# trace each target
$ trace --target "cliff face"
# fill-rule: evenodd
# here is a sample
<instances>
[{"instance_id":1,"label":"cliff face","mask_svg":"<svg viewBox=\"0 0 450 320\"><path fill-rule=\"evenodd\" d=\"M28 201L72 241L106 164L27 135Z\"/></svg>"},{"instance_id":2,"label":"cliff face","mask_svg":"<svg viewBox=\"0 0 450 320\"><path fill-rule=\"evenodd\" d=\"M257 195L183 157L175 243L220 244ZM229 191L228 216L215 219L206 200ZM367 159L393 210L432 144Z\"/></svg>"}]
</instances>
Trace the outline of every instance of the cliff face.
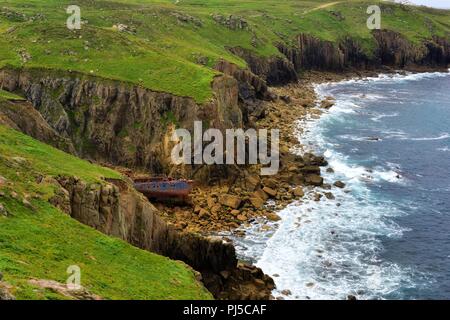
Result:
<instances>
[{"instance_id":1,"label":"cliff face","mask_svg":"<svg viewBox=\"0 0 450 320\"><path fill-rule=\"evenodd\" d=\"M260 269L250 266L238 263L233 245L225 242L219 238L205 237L191 233L178 231L160 217L157 210L145 197L134 190L127 181L115 180L102 183L88 184L74 177L60 177L56 179L46 178L45 183L51 182L56 188L55 196L49 201L54 205L77 220L106 234L120 238L136 246L174 259L183 261L201 273L204 284L213 293L216 298L229 299L268 299L274 286L271 278L266 276Z\"/></svg>"},{"instance_id":2,"label":"cliff face","mask_svg":"<svg viewBox=\"0 0 450 320\"><path fill-rule=\"evenodd\" d=\"M238 103L238 81L226 75L215 78L212 85L215 98L204 105L199 105L191 98L174 96L170 94L157 92L123 83L93 78L78 74L63 74L41 70L24 70L2 69L0 73L0 86L10 91L21 91L57 134L71 141L78 155L85 158L131 167L139 167L148 169L155 173L169 173L172 168L170 153L173 146L170 141L172 130L177 127L193 130L194 120L202 120L206 126L220 128L243 127L243 118L241 109Z\"/></svg>"},{"instance_id":3,"label":"cliff face","mask_svg":"<svg viewBox=\"0 0 450 320\"><path fill-rule=\"evenodd\" d=\"M6 125L16 130L24 132L24 133L64 151L73 154L75 153L75 148L70 140L61 136L52 128L48 124L42 116L29 102L19 101L14 102L4 100L0 102L0 124Z\"/></svg>"},{"instance_id":4,"label":"cliff face","mask_svg":"<svg viewBox=\"0 0 450 320\"><path fill-rule=\"evenodd\" d=\"M374 51L370 56L366 54L359 43L350 37L343 39L337 43L323 40L307 34L301 34L294 38L294 45L290 47L280 43L276 46L285 59L279 57L263 58L254 56L251 52L236 48L231 51L244 58L253 72L266 80L269 84L280 85L297 80L296 73L306 70L314 70L339 72L348 69L372 69L387 66L402 68L415 65L437 67L446 67L450 62L450 42L446 39L435 37L426 41L420 45L412 44L399 33L388 30L375 30L373 34L375 45Z\"/></svg>"},{"instance_id":5,"label":"cliff face","mask_svg":"<svg viewBox=\"0 0 450 320\"><path fill-rule=\"evenodd\" d=\"M297 74L292 61L283 57L274 56L274 57L265 58L254 55L251 51L241 48L231 48L230 51L234 54L244 59L247 63L251 72L266 80L268 85L280 85L289 83L298 80Z\"/></svg>"}]
</instances>

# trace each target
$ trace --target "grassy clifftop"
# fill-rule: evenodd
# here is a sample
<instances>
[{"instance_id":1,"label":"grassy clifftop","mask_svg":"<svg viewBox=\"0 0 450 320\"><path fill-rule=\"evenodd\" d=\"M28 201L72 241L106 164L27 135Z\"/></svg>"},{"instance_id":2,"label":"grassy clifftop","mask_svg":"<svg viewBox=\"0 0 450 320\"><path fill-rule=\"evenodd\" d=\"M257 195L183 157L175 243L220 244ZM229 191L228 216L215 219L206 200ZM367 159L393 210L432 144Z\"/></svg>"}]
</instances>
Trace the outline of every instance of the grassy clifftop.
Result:
<instances>
[{"instance_id":1,"label":"grassy clifftop","mask_svg":"<svg viewBox=\"0 0 450 320\"><path fill-rule=\"evenodd\" d=\"M37 183L39 176L75 175L87 181L97 181L103 177L120 178L119 174L111 170L99 167L64 153L7 127L0 125L0 270L4 277L3 281L12 286L11 292L19 299L63 299L67 298L60 293L31 284L30 279L57 281L64 284L69 275L65 272L70 265L78 265L81 270L81 284L92 293L104 299L210 299L211 295L196 281L193 272L186 265L152 253L138 249L120 240L109 237L79 223L49 204L47 200L53 193L52 184Z\"/></svg>"},{"instance_id":2,"label":"grassy clifftop","mask_svg":"<svg viewBox=\"0 0 450 320\"><path fill-rule=\"evenodd\" d=\"M210 83L217 72L212 68L218 60L223 58L244 67L246 63L226 49L239 46L251 50L261 56L279 55L275 45L280 42L288 44L293 37L300 33L307 33L325 40L336 41L347 36L357 39L368 52L374 47L374 40L366 25L368 5L379 4L382 8L382 28L398 31L413 42L418 43L435 35L448 38L450 30L450 11L438 10L420 7L407 7L382 1L352 0L348 1L248 0L183 0L179 1L167 0L88 1L42 0L22 1L16 0L0 1L0 67L6 65L74 70L103 77L136 83L154 90L192 97L199 102L204 102L212 96ZM71 4L76 4L81 8L82 30L71 31L66 28L67 13L65 9Z\"/></svg>"}]
</instances>

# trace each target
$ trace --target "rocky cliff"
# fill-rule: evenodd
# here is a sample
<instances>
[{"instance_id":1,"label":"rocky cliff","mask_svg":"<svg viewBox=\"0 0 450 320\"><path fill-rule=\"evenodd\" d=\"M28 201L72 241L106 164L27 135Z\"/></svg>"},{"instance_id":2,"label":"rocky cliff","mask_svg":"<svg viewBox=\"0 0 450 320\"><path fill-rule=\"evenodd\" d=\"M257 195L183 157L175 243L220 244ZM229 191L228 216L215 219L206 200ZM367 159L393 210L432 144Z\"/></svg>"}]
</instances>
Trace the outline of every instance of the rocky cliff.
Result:
<instances>
[{"instance_id":1,"label":"rocky cliff","mask_svg":"<svg viewBox=\"0 0 450 320\"><path fill-rule=\"evenodd\" d=\"M193 130L193 124L195 120L203 121L205 127L226 128L243 127L243 116L239 102L239 89L237 80L227 75L216 77L212 84L214 99L202 105L197 105L193 99L154 91L125 83L95 78L79 74L42 70L2 69L0 73L0 87L10 91L20 91L59 136L69 140L80 157L130 167L144 168L154 173L170 173L174 169L169 157L173 146L170 140L173 130L177 127ZM263 84L254 82L261 92Z\"/></svg>"},{"instance_id":2,"label":"rocky cliff","mask_svg":"<svg viewBox=\"0 0 450 320\"><path fill-rule=\"evenodd\" d=\"M261 77L266 80L268 85L281 85L296 81L298 78L296 71L292 62L293 61L285 58L286 57L275 56L267 58L258 56L254 54L249 50L238 47L229 49L234 54L242 58L246 61L251 72Z\"/></svg>"},{"instance_id":3,"label":"rocky cliff","mask_svg":"<svg viewBox=\"0 0 450 320\"><path fill-rule=\"evenodd\" d=\"M300 34L294 38L291 46L280 43L276 46L283 57L260 58L254 55L249 51L234 47L231 51L246 60L252 72L266 80L269 84L282 85L296 80L296 74L302 71L309 70L330 71L339 72L351 69L363 70L368 69L374 69L386 66L397 68L407 68L417 66L425 66L446 68L450 62L450 41L443 38L435 37L424 41L420 44L413 44L400 34L390 30L376 30L372 33L374 45L373 52L367 52L357 40L347 37L337 42L323 40L307 34Z\"/></svg>"},{"instance_id":4,"label":"rocky cliff","mask_svg":"<svg viewBox=\"0 0 450 320\"><path fill-rule=\"evenodd\" d=\"M88 184L74 177L60 177L56 179L47 177L42 182L54 184L55 188L55 196L50 199L51 203L77 220L102 232L122 239L138 247L178 260L182 260L201 273L201 277L206 287L213 293L216 298L225 299L268 299L274 286L272 279L264 274L260 269L244 264L238 263L233 245L224 241L220 238L204 237L193 233L177 231L171 224L164 221L159 215L157 210L145 197L134 190L126 180L112 180L101 183Z\"/></svg>"},{"instance_id":5,"label":"rocky cliff","mask_svg":"<svg viewBox=\"0 0 450 320\"><path fill-rule=\"evenodd\" d=\"M29 102L19 101L12 101L2 100L0 103L0 124L6 125L12 128L22 132L66 152L73 154L75 153L75 148L70 140L61 136L52 128L48 124L42 116Z\"/></svg>"}]
</instances>

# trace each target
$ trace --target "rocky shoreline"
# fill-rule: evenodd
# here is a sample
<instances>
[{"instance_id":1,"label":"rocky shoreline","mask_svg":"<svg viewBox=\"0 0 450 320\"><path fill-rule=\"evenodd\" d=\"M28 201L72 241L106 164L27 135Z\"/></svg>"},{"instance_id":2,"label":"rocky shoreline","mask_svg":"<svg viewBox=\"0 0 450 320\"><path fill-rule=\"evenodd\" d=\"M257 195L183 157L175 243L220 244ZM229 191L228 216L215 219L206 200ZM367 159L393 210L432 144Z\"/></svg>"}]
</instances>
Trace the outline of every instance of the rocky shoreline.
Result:
<instances>
[{"instance_id":1,"label":"rocky shoreline","mask_svg":"<svg viewBox=\"0 0 450 320\"><path fill-rule=\"evenodd\" d=\"M297 137L297 121L309 117L319 117L323 110L329 109L335 103L330 97L318 102L313 84L337 81L358 77L375 76L381 73L390 73L396 70L386 68L381 70L343 73L309 72L302 74L297 82L278 87L258 86L264 94L264 100L257 99L254 112L249 111L253 103L238 102L237 82L233 84L234 107L241 108L246 118L245 127L280 129L280 169L277 175L263 177L259 175L260 165L227 168L228 173L216 180L202 179L203 183L196 186L192 195L192 203L183 205L157 203L151 204L141 196L135 195L135 190L127 190L132 184L127 182L124 190L113 182L106 182L106 187L118 188L120 192L109 193L103 202L105 186L75 188L59 182L55 183L65 189L63 201L54 204L76 219L107 234L122 238L138 247L162 254L171 258L184 261L201 273L199 277L216 298L237 300L246 299L269 299L275 286L273 280L260 269L237 260L233 243L227 236L211 237L225 233L240 237L245 237L245 228L257 218L262 230L269 230L273 221L279 221L280 217L276 213L292 202L301 199L310 188L321 187L312 193L317 201L324 197L333 198L333 189L346 187L341 181L324 182L320 169L328 165L324 158L307 152L300 156L294 152L301 147ZM62 141L57 147L64 150L73 143L68 139L59 139L60 135L38 113L28 114L26 110L35 110L30 103L26 101L19 110L40 125L38 132L30 131L25 122L18 121L17 108L9 108L7 103L2 109L6 124L25 132L44 142ZM241 79L240 88L248 81L259 85L259 78L232 68L232 65L223 64L224 71ZM9 83L12 91L19 84L24 88L32 88L29 74L17 76L18 82L4 72L3 81ZM138 169L130 170L100 159L92 160L115 168L131 177L142 174ZM30 93L32 102L41 96L42 92L36 89ZM217 171L223 174L223 168L211 167L204 172L211 174ZM428 67L411 71L431 71ZM239 99L244 98L239 90ZM75 181L78 187L82 181ZM69 147L69 152L76 152Z\"/></svg>"},{"instance_id":2,"label":"rocky shoreline","mask_svg":"<svg viewBox=\"0 0 450 320\"><path fill-rule=\"evenodd\" d=\"M270 91L278 98L264 102L267 115L256 123L256 128L280 129L280 156L281 164L279 174L269 177L258 177L259 167L255 166L246 167L240 178L229 184L196 187L192 196L192 206L169 206L162 204L156 204L164 219L175 226L180 231L184 230L205 235L216 235L224 232L235 237L245 237L245 228L257 219L261 230L267 231L273 228L273 222L281 220L276 213L293 202L302 199L307 193L313 196L316 202L324 197L334 200L333 189L347 187L342 181L324 181L321 175L321 168L332 171L324 157L305 152L306 148L299 142L297 136L301 131L297 124L301 120L320 117L323 111L334 106L334 99L329 96L320 101L313 88L316 84L377 76L381 74L390 74L406 72L387 68L371 71L338 73L308 72L296 83L278 87L271 87ZM427 68L414 68L407 71L414 72L444 71L443 69ZM223 237L226 241L233 242L227 237ZM298 150L302 151L303 156L298 155Z\"/></svg>"},{"instance_id":3,"label":"rocky shoreline","mask_svg":"<svg viewBox=\"0 0 450 320\"><path fill-rule=\"evenodd\" d=\"M246 225L256 218L263 218L268 222L278 221L277 211L285 207L293 201L301 199L305 194L304 189L311 187L321 187L328 190L333 186L324 182L320 174L321 168L327 166L324 157L305 152L301 157L294 151L303 148L296 136L297 130L297 121L310 117L320 117L321 109L327 110L334 105L333 99L328 97L321 101L317 100L313 85L318 83L338 81L351 78L378 75L378 72L351 73L342 74L318 72L308 72L296 83L283 86L270 88L276 99L262 102L267 115L255 123L257 128L272 129L280 129L280 169L277 175L263 177L258 174L260 167L256 165L243 168L239 177L232 182L223 181L219 184L207 185L202 185L195 187L192 196L192 204L182 205L170 205L159 203L155 204L162 214L163 218L174 225L178 230L182 230L209 235L221 232L235 232L239 237L243 235L242 230L236 230L242 225ZM341 181L332 181L335 187L344 187ZM334 197L330 191L325 194L316 196Z\"/></svg>"}]
</instances>

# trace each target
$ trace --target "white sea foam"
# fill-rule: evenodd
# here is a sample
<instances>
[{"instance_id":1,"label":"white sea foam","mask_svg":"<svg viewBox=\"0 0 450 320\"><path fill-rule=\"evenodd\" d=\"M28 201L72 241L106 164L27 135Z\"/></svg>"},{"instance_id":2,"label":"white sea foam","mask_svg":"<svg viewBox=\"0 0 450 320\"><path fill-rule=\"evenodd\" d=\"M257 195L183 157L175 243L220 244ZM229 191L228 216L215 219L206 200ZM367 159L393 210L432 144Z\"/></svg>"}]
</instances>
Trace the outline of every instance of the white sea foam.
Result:
<instances>
[{"instance_id":1,"label":"white sea foam","mask_svg":"<svg viewBox=\"0 0 450 320\"><path fill-rule=\"evenodd\" d=\"M383 262L378 259L378 254L382 249L379 236L400 237L405 230L393 222L391 218L403 214L390 203L380 203L376 201L367 187L370 183L382 181L396 183L403 181L398 174L398 165L388 163L386 168L377 167L370 169L360 165L352 164L347 157L335 151L334 146L325 140L320 122L332 121L341 116L341 109L335 108L325 115L318 120L311 119L301 124L304 134L299 138L313 143L312 149L320 147L335 173L323 173L327 181L339 179L345 182L347 186L345 190L333 189L336 200L329 200L324 198L320 201L313 201L315 191L309 191L302 203L293 203L279 213L282 218L279 227L266 243L267 234L248 229L248 237L252 244L244 251L246 256L252 256L260 267L269 275L277 275L274 279L277 285L276 296L281 295L283 290L288 289L293 293L284 299L346 299L349 294L354 295L361 299L374 299L386 296L401 287L414 286L410 270L405 270L394 264Z\"/></svg>"},{"instance_id":2,"label":"white sea foam","mask_svg":"<svg viewBox=\"0 0 450 320\"><path fill-rule=\"evenodd\" d=\"M448 139L450 138L450 134L448 133L444 133L436 137L425 137L415 138L411 138L408 140L419 141L430 141L441 140Z\"/></svg>"},{"instance_id":3,"label":"white sea foam","mask_svg":"<svg viewBox=\"0 0 450 320\"><path fill-rule=\"evenodd\" d=\"M404 140L408 138L408 134L405 132L401 130L386 130L388 131L384 131L381 133L384 139L397 139Z\"/></svg>"},{"instance_id":4,"label":"white sea foam","mask_svg":"<svg viewBox=\"0 0 450 320\"><path fill-rule=\"evenodd\" d=\"M438 151L445 152L450 152L450 147L449 147L445 146L447 147L437 148Z\"/></svg>"},{"instance_id":5,"label":"white sea foam","mask_svg":"<svg viewBox=\"0 0 450 320\"><path fill-rule=\"evenodd\" d=\"M321 190L308 190L304 199L300 202L295 202L279 212L282 220L273 226L278 228L274 231L262 231L258 223L253 224L247 231L247 235L243 241L237 241L238 252L242 257L253 259L259 267L274 278L277 288L274 292L275 297L281 295L283 290L288 289L293 293L283 297L287 299L346 299L348 295L355 295L359 299L382 299L402 289L416 287L417 274L414 270L380 260L380 253L383 249L381 237L399 238L408 230L396 224L392 218L403 215L402 206L377 198L370 187L371 183L405 183L405 179L401 176L401 168L396 164L388 163L383 167L367 167L352 162L350 158L336 151L336 146L327 139L324 133L324 124L341 120L349 114L363 111L355 98L382 99L382 96L367 97L355 95L347 99L338 99L333 107L324 113L320 119L309 118L299 123L298 135L304 146L299 153L310 150L323 152L334 172L322 172L327 182L342 180L347 186L343 189L333 188L334 200L328 200L325 196L319 201L313 201L315 193ZM345 81L349 83L369 83L375 81L415 81L429 77L437 77L447 74L431 73L429 74L385 75L374 78ZM383 139L410 139L404 131L387 131L380 134ZM336 84L316 85L316 92L320 99L330 95L330 91ZM383 114L374 116L373 121L379 121L384 117L399 116L396 114ZM347 135L347 139L359 139L355 136ZM443 134L439 138L444 139Z\"/></svg>"},{"instance_id":6,"label":"white sea foam","mask_svg":"<svg viewBox=\"0 0 450 320\"><path fill-rule=\"evenodd\" d=\"M384 118L397 117L398 117L399 114L397 113L392 113L390 114L380 114L375 116L371 118L372 121L379 122Z\"/></svg>"},{"instance_id":7,"label":"white sea foam","mask_svg":"<svg viewBox=\"0 0 450 320\"><path fill-rule=\"evenodd\" d=\"M303 205L293 204L279 213L283 220L279 228L270 239L257 265L270 275L277 274L275 280L277 287L276 295L280 295L283 290L288 289L293 293L285 299L345 299L350 294L355 295L360 299L372 299L381 298L396 290L407 282L412 283L407 270L403 270L394 264L384 263L377 258L378 254L382 248L378 236L400 237L404 231L397 225L391 222L389 218L399 214L387 206L381 207L377 204L372 203L366 189L355 190L357 196L346 194L342 191L336 193L336 199L342 204L339 208L334 201L325 200L318 202L307 199Z\"/></svg>"},{"instance_id":8,"label":"white sea foam","mask_svg":"<svg viewBox=\"0 0 450 320\"><path fill-rule=\"evenodd\" d=\"M316 87L319 93L323 93L325 88L332 88L339 85L346 84L367 84L376 82L377 83L386 83L410 81L417 81L448 76L450 72L450 68L448 72L435 72L417 73L405 72L393 74L381 74L376 77L369 77L354 79L347 80L339 82L330 82L317 85Z\"/></svg>"}]
</instances>

